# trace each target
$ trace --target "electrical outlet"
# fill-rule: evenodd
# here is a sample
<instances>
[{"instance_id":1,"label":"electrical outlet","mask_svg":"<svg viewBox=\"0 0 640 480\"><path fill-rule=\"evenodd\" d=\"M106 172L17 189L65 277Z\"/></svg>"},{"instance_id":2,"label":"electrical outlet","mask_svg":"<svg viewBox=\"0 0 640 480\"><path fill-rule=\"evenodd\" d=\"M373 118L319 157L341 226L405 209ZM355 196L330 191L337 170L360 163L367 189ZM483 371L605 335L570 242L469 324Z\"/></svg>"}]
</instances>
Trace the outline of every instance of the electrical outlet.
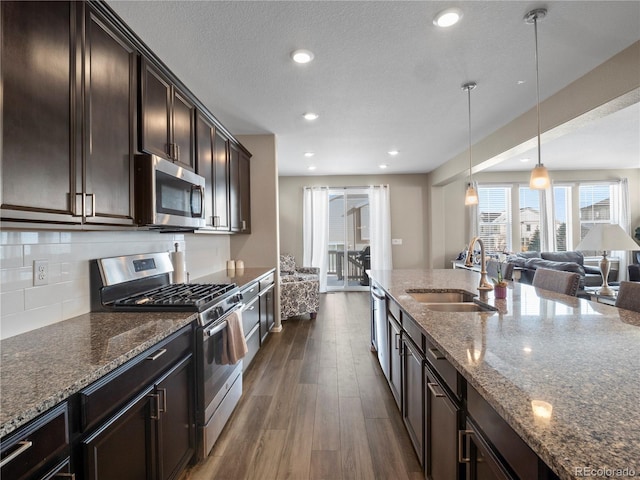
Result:
<instances>
[{"instance_id":1,"label":"electrical outlet","mask_svg":"<svg viewBox=\"0 0 640 480\"><path fill-rule=\"evenodd\" d=\"M47 285L49 282L49 269L48 260L34 260L33 265L33 286Z\"/></svg>"},{"instance_id":2,"label":"electrical outlet","mask_svg":"<svg viewBox=\"0 0 640 480\"><path fill-rule=\"evenodd\" d=\"M392 239L392 245L401 245L403 244L403 240L401 239Z\"/></svg>"}]
</instances>

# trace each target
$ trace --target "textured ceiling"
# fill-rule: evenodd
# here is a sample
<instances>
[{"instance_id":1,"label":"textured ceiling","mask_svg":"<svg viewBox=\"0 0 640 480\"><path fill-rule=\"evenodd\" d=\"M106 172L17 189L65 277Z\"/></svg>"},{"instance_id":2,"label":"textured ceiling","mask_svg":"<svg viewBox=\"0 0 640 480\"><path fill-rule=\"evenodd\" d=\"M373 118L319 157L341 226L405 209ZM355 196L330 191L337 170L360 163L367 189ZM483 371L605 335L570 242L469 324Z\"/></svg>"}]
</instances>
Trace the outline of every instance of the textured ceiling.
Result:
<instances>
[{"instance_id":1,"label":"textured ceiling","mask_svg":"<svg viewBox=\"0 0 640 480\"><path fill-rule=\"evenodd\" d=\"M473 113L472 138L474 143L535 106L534 28L523 21L525 13L541 4L516 1L437 2L433 1L231 1L108 1L111 6L234 135L272 133L276 135L280 175L362 174L428 172L467 149L467 96L459 87L471 79L479 84L472 94ZM640 39L640 1L552 1L544 3L550 13L539 24L541 100L551 95ZM639 166L638 108L631 110L630 143L637 150L622 152L619 168ZM451 6L459 6L465 14L459 25L440 30L431 23L436 12ZM315 61L306 65L293 64L288 54L299 47L315 53ZM313 123L302 119L303 112L316 111L321 117ZM392 159L386 152L394 148L401 153ZM383 163L390 165L383 173L377 166ZM316 154L310 159L303 157L308 150ZM318 167L312 174L306 168L312 164Z\"/></svg>"}]
</instances>

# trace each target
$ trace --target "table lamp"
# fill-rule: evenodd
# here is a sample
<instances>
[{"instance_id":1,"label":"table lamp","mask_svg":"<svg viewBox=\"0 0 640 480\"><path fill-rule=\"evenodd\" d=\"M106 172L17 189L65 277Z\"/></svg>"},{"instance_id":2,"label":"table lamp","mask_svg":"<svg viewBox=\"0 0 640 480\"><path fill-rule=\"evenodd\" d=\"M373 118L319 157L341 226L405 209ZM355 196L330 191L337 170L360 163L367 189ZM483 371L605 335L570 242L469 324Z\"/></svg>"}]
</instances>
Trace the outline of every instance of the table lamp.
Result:
<instances>
[{"instance_id":1,"label":"table lamp","mask_svg":"<svg viewBox=\"0 0 640 480\"><path fill-rule=\"evenodd\" d=\"M638 244L617 224L595 224L575 249L579 251L584 250L603 251L603 256L599 264L603 282L598 294L605 296L614 296L615 292L608 286L608 276L610 268L610 263L607 257L608 252L615 250L622 251L638 250Z\"/></svg>"}]
</instances>

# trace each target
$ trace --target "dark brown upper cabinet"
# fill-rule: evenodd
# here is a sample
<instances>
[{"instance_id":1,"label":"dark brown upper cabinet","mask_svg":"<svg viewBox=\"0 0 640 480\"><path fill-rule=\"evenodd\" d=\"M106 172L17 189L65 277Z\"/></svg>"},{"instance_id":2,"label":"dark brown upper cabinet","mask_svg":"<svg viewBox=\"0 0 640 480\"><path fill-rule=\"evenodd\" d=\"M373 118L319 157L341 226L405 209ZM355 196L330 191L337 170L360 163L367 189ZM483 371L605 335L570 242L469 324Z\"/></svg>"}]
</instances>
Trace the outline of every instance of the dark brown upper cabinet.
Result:
<instances>
[{"instance_id":1,"label":"dark brown upper cabinet","mask_svg":"<svg viewBox=\"0 0 640 480\"><path fill-rule=\"evenodd\" d=\"M86 217L86 223L115 223L134 224L133 158L135 147L135 138L137 95L137 53L134 47L119 35L91 8L87 8L85 26L86 30L84 90L85 94L84 131L84 153L86 177L84 183L85 212L92 215Z\"/></svg>"},{"instance_id":2,"label":"dark brown upper cabinet","mask_svg":"<svg viewBox=\"0 0 640 480\"><path fill-rule=\"evenodd\" d=\"M205 178L205 201L206 225L205 230L230 232L229 217L229 164L227 154L227 139L206 117L202 112L198 111L196 118L196 143L197 173Z\"/></svg>"},{"instance_id":3,"label":"dark brown upper cabinet","mask_svg":"<svg viewBox=\"0 0 640 480\"><path fill-rule=\"evenodd\" d=\"M135 128L136 84L136 51L86 4L73 2L1 2L2 26L3 137L2 154L2 219L52 223L133 225L133 187L131 183Z\"/></svg>"},{"instance_id":4,"label":"dark brown upper cabinet","mask_svg":"<svg viewBox=\"0 0 640 480\"><path fill-rule=\"evenodd\" d=\"M74 4L66 2L16 2L2 1L0 5L2 32L2 98L2 219L79 222L75 199L77 191L73 174L80 159L74 139L77 112L71 108L79 99L74 76L76 45L74 40L76 33L76 9Z\"/></svg>"},{"instance_id":5,"label":"dark brown upper cabinet","mask_svg":"<svg viewBox=\"0 0 640 480\"><path fill-rule=\"evenodd\" d=\"M230 217L231 231L237 233L251 233L250 204L250 157L243 151L233 144L229 142L230 184Z\"/></svg>"},{"instance_id":6,"label":"dark brown upper cabinet","mask_svg":"<svg viewBox=\"0 0 640 480\"><path fill-rule=\"evenodd\" d=\"M156 68L145 59L141 59L141 109L140 150L149 153L157 155L177 163L192 170L195 170L195 105Z\"/></svg>"}]
</instances>

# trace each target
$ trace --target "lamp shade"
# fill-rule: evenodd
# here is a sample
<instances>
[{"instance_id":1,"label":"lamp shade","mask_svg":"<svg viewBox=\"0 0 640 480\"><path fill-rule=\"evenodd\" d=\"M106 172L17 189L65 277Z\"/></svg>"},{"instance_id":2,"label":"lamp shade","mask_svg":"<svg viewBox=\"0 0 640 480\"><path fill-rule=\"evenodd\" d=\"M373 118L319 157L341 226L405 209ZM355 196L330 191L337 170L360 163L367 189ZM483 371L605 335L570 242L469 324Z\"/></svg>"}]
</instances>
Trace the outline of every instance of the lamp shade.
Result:
<instances>
[{"instance_id":1,"label":"lamp shade","mask_svg":"<svg viewBox=\"0 0 640 480\"><path fill-rule=\"evenodd\" d=\"M470 185L469 183L465 196L465 205L468 206L472 205L476 205L480 202L479 201L478 195L476 190L471 183Z\"/></svg>"},{"instance_id":2,"label":"lamp shade","mask_svg":"<svg viewBox=\"0 0 640 480\"><path fill-rule=\"evenodd\" d=\"M617 250L624 251L636 250L639 248L635 241L617 224L598 224L591 228L583 240L577 245L576 250L611 251Z\"/></svg>"}]
</instances>

